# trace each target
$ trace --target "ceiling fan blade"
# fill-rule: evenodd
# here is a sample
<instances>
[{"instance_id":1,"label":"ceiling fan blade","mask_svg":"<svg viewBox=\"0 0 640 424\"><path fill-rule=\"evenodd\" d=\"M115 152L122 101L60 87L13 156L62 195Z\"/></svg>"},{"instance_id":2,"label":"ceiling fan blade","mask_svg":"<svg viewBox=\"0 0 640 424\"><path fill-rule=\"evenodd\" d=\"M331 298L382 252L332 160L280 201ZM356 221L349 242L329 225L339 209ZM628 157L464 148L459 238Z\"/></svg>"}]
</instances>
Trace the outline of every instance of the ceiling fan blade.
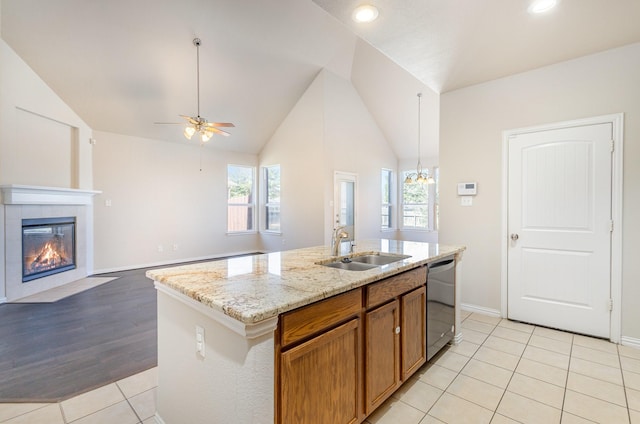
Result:
<instances>
[{"instance_id":1,"label":"ceiling fan blade","mask_svg":"<svg viewBox=\"0 0 640 424\"><path fill-rule=\"evenodd\" d=\"M195 118L197 117L193 117L184 115L179 115L189 122L189 123L193 125L196 125L200 122Z\"/></svg>"},{"instance_id":2,"label":"ceiling fan blade","mask_svg":"<svg viewBox=\"0 0 640 424\"><path fill-rule=\"evenodd\" d=\"M210 122L206 122L208 123L204 124L208 127L234 127L236 126L232 123L211 122Z\"/></svg>"},{"instance_id":3,"label":"ceiling fan blade","mask_svg":"<svg viewBox=\"0 0 640 424\"><path fill-rule=\"evenodd\" d=\"M225 136L230 136L231 134L225 131L212 127L208 127L207 129L215 133Z\"/></svg>"}]
</instances>

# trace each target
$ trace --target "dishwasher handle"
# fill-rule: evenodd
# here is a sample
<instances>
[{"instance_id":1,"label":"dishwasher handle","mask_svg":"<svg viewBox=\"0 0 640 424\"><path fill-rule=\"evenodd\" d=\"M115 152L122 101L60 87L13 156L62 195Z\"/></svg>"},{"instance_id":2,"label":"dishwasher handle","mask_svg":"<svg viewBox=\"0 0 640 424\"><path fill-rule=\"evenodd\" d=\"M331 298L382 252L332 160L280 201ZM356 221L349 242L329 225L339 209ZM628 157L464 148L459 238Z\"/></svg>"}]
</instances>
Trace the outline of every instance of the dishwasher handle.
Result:
<instances>
[{"instance_id":1,"label":"dishwasher handle","mask_svg":"<svg viewBox=\"0 0 640 424\"><path fill-rule=\"evenodd\" d=\"M443 272L452 269L455 265L455 260L453 259L448 259L450 260L446 260L429 264L428 265L429 272Z\"/></svg>"}]
</instances>

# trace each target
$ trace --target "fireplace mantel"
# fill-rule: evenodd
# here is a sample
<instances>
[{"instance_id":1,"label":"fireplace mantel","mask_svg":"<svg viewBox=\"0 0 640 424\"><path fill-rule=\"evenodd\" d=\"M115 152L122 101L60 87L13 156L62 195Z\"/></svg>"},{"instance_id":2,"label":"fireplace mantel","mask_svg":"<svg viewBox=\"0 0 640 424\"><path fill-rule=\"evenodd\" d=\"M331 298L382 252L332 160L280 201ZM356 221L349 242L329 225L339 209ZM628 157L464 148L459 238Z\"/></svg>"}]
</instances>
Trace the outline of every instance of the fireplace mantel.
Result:
<instances>
[{"instance_id":1,"label":"fireplace mantel","mask_svg":"<svg viewBox=\"0 0 640 424\"><path fill-rule=\"evenodd\" d=\"M91 205L93 196L102 193L99 191L39 186L17 185L12 184L0 186L0 191L2 195L0 199L0 204L11 205Z\"/></svg>"}]
</instances>

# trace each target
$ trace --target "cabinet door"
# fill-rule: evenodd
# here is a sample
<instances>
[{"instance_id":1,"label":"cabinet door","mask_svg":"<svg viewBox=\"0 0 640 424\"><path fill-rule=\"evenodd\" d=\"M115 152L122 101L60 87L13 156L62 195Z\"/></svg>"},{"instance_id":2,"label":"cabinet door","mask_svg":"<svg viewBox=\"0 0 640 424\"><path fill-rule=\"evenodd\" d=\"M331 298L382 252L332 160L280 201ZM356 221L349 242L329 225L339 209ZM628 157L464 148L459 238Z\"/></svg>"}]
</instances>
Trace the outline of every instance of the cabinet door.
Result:
<instances>
[{"instance_id":1,"label":"cabinet door","mask_svg":"<svg viewBox=\"0 0 640 424\"><path fill-rule=\"evenodd\" d=\"M366 313L365 338L366 347L365 378L366 382L365 397L366 413L369 414L394 392L400 385L400 350L399 317L399 303L397 299Z\"/></svg>"},{"instance_id":2,"label":"cabinet door","mask_svg":"<svg viewBox=\"0 0 640 424\"><path fill-rule=\"evenodd\" d=\"M356 318L281 354L281 375L280 384L281 408L280 415L282 424L318 424L331 423L342 424L359 422L361 415L360 399L361 395L360 360L361 356L360 339L360 319Z\"/></svg>"},{"instance_id":3,"label":"cabinet door","mask_svg":"<svg viewBox=\"0 0 640 424\"><path fill-rule=\"evenodd\" d=\"M402 365L402 380L405 381L421 366L426 362L426 288L423 286L401 297L402 323L401 327Z\"/></svg>"}]
</instances>

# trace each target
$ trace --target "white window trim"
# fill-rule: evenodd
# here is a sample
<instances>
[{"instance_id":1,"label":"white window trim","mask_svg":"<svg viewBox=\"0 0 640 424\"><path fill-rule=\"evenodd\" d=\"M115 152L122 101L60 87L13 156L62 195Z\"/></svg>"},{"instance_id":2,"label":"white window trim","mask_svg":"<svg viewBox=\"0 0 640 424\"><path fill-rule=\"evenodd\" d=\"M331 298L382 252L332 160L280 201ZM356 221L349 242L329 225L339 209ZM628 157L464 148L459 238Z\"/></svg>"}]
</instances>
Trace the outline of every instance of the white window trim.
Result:
<instances>
[{"instance_id":1,"label":"white window trim","mask_svg":"<svg viewBox=\"0 0 640 424\"><path fill-rule=\"evenodd\" d=\"M435 201L436 185L432 184L428 185L428 201L426 204L428 211L428 224L427 228L410 226L404 226L404 205L426 205L423 203L405 204L403 193L405 174L407 172L416 172L411 169L403 169L399 172L398 185L399 189L398 192L399 204L397 216L400 232L410 232L431 233L438 232L438 230L435 226ZM435 165L430 167L424 168L427 172L429 176L435 177L435 168L439 167Z\"/></svg>"},{"instance_id":2,"label":"white window trim","mask_svg":"<svg viewBox=\"0 0 640 424\"><path fill-rule=\"evenodd\" d=\"M281 201L277 203L266 203L268 186L267 177L266 173L268 168L272 168L277 166L281 170L280 164L274 164L272 165L261 166L261 179L260 202L260 232L271 235L282 235L282 210ZM280 226L280 230L266 229L267 209L268 205L276 205L280 206L280 217L281 221Z\"/></svg>"},{"instance_id":3,"label":"white window trim","mask_svg":"<svg viewBox=\"0 0 640 424\"><path fill-rule=\"evenodd\" d=\"M252 165L235 164L229 163L227 165L226 179L227 195L227 214L226 228L227 227L226 235L238 235L255 234L258 232L256 226L256 216L257 212L256 197L256 167ZM229 203L228 192L229 188L228 184L229 176L229 166L235 167L248 168L252 169L252 197L253 201L250 203ZM252 216L252 229L250 230L230 231L228 227L229 213L229 206L251 206L253 211Z\"/></svg>"},{"instance_id":4,"label":"white window trim","mask_svg":"<svg viewBox=\"0 0 640 424\"><path fill-rule=\"evenodd\" d=\"M396 173L392 169L386 168L381 168L381 171L390 171L389 192L389 197L390 203L383 203L381 198L381 205L379 210L381 211L382 207L388 204L389 208L389 212L390 216L389 221L389 227L384 227L380 226L380 232L391 232L397 230L397 209L395 199L394 187L397 185L395 184L396 178Z\"/></svg>"}]
</instances>

